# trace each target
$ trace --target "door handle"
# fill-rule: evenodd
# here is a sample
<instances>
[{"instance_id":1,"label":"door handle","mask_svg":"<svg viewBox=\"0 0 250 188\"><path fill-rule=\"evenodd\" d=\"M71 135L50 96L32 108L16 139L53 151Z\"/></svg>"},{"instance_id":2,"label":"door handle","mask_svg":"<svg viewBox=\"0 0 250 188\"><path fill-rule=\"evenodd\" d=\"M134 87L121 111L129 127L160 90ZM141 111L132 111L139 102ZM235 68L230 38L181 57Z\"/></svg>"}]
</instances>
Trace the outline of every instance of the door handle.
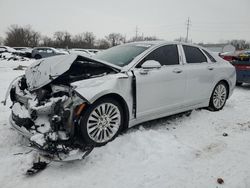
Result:
<instances>
[{"instance_id":1,"label":"door handle","mask_svg":"<svg viewBox=\"0 0 250 188\"><path fill-rule=\"evenodd\" d=\"M177 69L177 68L173 70L173 72L178 74L182 72L182 70L181 69Z\"/></svg>"},{"instance_id":2,"label":"door handle","mask_svg":"<svg viewBox=\"0 0 250 188\"><path fill-rule=\"evenodd\" d=\"M213 70L215 68L211 66L206 67L209 69L207 70Z\"/></svg>"},{"instance_id":3,"label":"door handle","mask_svg":"<svg viewBox=\"0 0 250 188\"><path fill-rule=\"evenodd\" d=\"M147 69L142 69L138 72L142 75L144 75L149 74L147 73L151 70Z\"/></svg>"}]
</instances>

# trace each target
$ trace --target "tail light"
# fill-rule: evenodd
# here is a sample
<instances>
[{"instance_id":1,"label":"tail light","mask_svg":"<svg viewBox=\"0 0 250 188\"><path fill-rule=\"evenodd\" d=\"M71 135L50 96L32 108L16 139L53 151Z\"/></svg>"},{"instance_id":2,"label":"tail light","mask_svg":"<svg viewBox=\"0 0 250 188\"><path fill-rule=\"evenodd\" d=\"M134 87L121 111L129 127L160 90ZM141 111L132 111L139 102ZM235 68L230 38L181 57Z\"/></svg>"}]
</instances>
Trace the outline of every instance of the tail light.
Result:
<instances>
[{"instance_id":1,"label":"tail light","mask_svg":"<svg viewBox=\"0 0 250 188\"><path fill-rule=\"evenodd\" d=\"M230 62L233 61L233 57L231 56L221 56L223 59Z\"/></svg>"}]
</instances>

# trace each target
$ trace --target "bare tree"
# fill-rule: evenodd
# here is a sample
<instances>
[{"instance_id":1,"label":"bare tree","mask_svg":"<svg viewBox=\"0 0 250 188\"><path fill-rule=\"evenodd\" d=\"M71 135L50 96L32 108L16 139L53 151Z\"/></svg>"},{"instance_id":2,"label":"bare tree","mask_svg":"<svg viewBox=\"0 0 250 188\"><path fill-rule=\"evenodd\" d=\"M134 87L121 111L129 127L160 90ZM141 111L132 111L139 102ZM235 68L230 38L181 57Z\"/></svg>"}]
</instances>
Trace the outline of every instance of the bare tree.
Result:
<instances>
[{"instance_id":1,"label":"bare tree","mask_svg":"<svg viewBox=\"0 0 250 188\"><path fill-rule=\"evenodd\" d=\"M144 37L142 34L141 36L137 36L130 39L128 42L143 41L150 41L159 40L157 37L153 36L148 36Z\"/></svg>"},{"instance_id":2,"label":"bare tree","mask_svg":"<svg viewBox=\"0 0 250 188\"><path fill-rule=\"evenodd\" d=\"M42 38L41 46L55 47L54 46L54 42L52 38L45 36Z\"/></svg>"},{"instance_id":3,"label":"bare tree","mask_svg":"<svg viewBox=\"0 0 250 188\"><path fill-rule=\"evenodd\" d=\"M5 42L4 40L5 45L12 46L28 46L33 47L38 45L39 43L40 38L40 34L32 29L30 26L21 27L17 25L11 25L6 33L6 37Z\"/></svg>"},{"instance_id":4,"label":"bare tree","mask_svg":"<svg viewBox=\"0 0 250 188\"><path fill-rule=\"evenodd\" d=\"M124 43L125 39L124 35L123 37L122 34L118 33L113 33L109 34L109 35L105 37L110 43L111 46L114 46Z\"/></svg>"},{"instance_id":5,"label":"bare tree","mask_svg":"<svg viewBox=\"0 0 250 188\"><path fill-rule=\"evenodd\" d=\"M3 45L4 41L4 40L0 35L0 45Z\"/></svg>"},{"instance_id":6,"label":"bare tree","mask_svg":"<svg viewBox=\"0 0 250 188\"><path fill-rule=\"evenodd\" d=\"M239 50L250 48L250 44L247 42L245 41L247 40L237 40L235 39L228 42L233 45L233 47L234 45L236 49Z\"/></svg>"},{"instance_id":7,"label":"bare tree","mask_svg":"<svg viewBox=\"0 0 250 188\"><path fill-rule=\"evenodd\" d=\"M62 48L67 48L71 47L71 34L66 31L58 31L54 33L54 43L55 47Z\"/></svg>"},{"instance_id":8,"label":"bare tree","mask_svg":"<svg viewBox=\"0 0 250 188\"><path fill-rule=\"evenodd\" d=\"M94 47L95 39L96 38L94 34L91 32L86 32L84 33L83 34L84 40L87 46L87 48L93 48Z\"/></svg>"},{"instance_id":9,"label":"bare tree","mask_svg":"<svg viewBox=\"0 0 250 188\"><path fill-rule=\"evenodd\" d=\"M155 36L146 36L145 38L144 36L144 41L151 41L160 40Z\"/></svg>"},{"instance_id":10,"label":"bare tree","mask_svg":"<svg viewBox=\"0 0 250 188\"><path fill-rule=\"evenodd\" d=\"M181 42L189 42L191 41L187 41L185 37L181 37L180 35L180 38L174 39L174 41Z\"/></svg>"},{"instance_id":11,"label":"bare tree","mask_svg":"<svg viewBox=\"0 0 250 188\"><path fill-rule=\"evenodd\" d=\"M84 38L84 35L82 34L79 34L75 35L72 39L72 47L77 48L85 48L86 46Z\"/></svg>"},{"instance_id":12,"label":"bare tree","mask_svg":"<svg viewBox=\"0 0 250 188\"><path fill-rule=\"evenodd\" d=\"M95 35L91 32L83 32L85 33L78 34L74 36L73 37L71 42L71 46L75 48L93 48L95 47L96 39Z\"/></svg>"},{"instance_id":13,"label":"bare tree","mask_svg":"<svg viewBox=\"0 0 250 188\"><path fill-rule=\"evenodd\" d=\"M106 49L110 47L110 45L109 41L108 41L105 39L101 39L97 41L97 43L96 47L99 49Z\"/></svg>"}]
</instances>

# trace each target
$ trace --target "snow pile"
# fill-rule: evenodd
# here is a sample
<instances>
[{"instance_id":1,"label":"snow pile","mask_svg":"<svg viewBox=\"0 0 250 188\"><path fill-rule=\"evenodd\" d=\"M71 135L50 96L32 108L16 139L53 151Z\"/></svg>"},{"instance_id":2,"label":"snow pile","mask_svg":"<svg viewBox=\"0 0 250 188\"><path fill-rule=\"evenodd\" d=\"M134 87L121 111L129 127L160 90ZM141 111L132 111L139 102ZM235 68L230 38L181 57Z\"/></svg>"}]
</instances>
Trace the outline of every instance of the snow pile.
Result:
<instances>
[{"instance_id":1,"label":"snow pile","mask_svg":"<svg viewBox=\"0 0 250 188\"><path fill-rule=\"evenodd\" d=\"M36 133L38 134L33 135L30 139L31 141L35 142L40 145L43 146L46 142L45 137L44 139L44 134Z\"/></svg>"},{"instance_id":2,"label":"snow pile","mask_svg":"<svg viewBox=\"0 0 250 188\"><path fill-rule=\"evenodd\" d=\"M0 187L9 188L20 187L18 188L34 187L38 188L49 187L57 187L61 188L78 187L99 188L97 187L119 188L139 188L143 187L148 188L170 187L177 188L194 188L198 187L207 188L215 187L240 188L246 188L250 187L250 162L249 158L250 154L250 94L250 85L244 85L241 87L237 88L223 110L218 112L210 112L206 110L196 110L188 117L184 116L180 117L175 116L149 122L131 129L110 143L102 147L96 148L85 160L66 163L58 163L54 162L50 163L48 168L35 176L31 178L26 178L24 174L28 168L32 166L32 160L37 157L35 151L24 146L28 144L26 140L15 131L11 129L8 120L10 110L6 107L0 106L1 117L0 122ZM23 63L21 62L15 62L9 63L0 61L0 90L3 98L9 83L13 78L25 72L18 70L13 70L13 67ZM219 185L216 180L221 177L224 181L224 185ZM7 106L11 105L9 100Z\"/></svg>"},{"instance_id":3,"label":"snow pile","mask_svg":"<svg viewBox=\"0 0 250 188\"><path fill-rule=\"evenodd\" d=\"M15 61L28 61L31 59L24 57L20 56L16 54L8 52L2 52L4 53L0 53L0 61L3 60L12 61L10 60Z\"/></svg>"},{"instance_id":4,"label":"snow pile","mask_svg":"<svg viewBox=\"0 0 250 188\"><path fill-rule=\"evenodd\" d=\"M12 107L13 112L15 115L16 113L18 117L21 118L30 118L29 112L28 111L25 107L20 105L20 103L15 103Z\"/></svg>"}]
</instances>

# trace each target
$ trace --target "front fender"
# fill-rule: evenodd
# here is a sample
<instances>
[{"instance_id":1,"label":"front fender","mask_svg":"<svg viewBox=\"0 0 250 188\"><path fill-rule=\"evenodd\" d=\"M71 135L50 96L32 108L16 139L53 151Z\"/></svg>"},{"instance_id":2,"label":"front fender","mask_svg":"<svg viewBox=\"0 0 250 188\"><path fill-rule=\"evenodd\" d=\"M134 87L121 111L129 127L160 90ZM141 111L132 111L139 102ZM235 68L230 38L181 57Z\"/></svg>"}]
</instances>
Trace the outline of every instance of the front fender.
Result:
<instances>
[{"instance_id":1,"label":"front fender","mask_svg":"<svg viewBox=\"0 0 250 188\"><path fill-rule=\"evenodd\" d=\"M120 95L126 101L130 101L131 99L131 81L130 77L125 74L121 73L117 74L111 75L106 75L106 76L89 79L76 82L72 85L76 86L75 90L85 98L91 103L95 102L97 99L103 96L111 93Z\"/></svg>"}]
</instances>

